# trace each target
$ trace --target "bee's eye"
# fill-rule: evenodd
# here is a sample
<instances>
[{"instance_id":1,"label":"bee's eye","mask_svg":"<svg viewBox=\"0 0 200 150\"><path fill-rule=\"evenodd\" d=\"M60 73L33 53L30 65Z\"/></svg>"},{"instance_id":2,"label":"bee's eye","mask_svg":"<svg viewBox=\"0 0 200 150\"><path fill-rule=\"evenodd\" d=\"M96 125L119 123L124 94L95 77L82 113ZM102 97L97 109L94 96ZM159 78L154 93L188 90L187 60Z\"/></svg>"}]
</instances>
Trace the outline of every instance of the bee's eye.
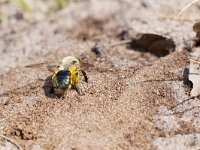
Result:
<instances>
[{"instance_id":1,"label":"bee's eye","mask_svg":"<svg viewBox=\"0 0 200 150\"><path fill-rule=\"evenodd\" d=\"M74 64L78 61L72 61L71 64Z\"/></svg>"}]
</instances>

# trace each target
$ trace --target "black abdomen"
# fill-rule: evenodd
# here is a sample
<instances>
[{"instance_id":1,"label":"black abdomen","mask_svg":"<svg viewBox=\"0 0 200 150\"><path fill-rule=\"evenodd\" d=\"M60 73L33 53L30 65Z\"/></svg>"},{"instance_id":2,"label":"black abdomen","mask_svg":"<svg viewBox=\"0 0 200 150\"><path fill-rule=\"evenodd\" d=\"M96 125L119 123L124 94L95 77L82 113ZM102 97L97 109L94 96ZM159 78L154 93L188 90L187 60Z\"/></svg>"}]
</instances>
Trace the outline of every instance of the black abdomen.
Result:
<instances>
[{"instance_id":1,"label":"black abdomen","mask_svg":"<svg viewBox=\"0 0 200 150\"><path fill-rule=\"evenodd\" d=\"M69 84L70 86L71 74L69 70L61 70L57 73L56 77L57 83L57 87L55 88L59 88L64 89L68 88Z\"/></svg>"}]
</instances>

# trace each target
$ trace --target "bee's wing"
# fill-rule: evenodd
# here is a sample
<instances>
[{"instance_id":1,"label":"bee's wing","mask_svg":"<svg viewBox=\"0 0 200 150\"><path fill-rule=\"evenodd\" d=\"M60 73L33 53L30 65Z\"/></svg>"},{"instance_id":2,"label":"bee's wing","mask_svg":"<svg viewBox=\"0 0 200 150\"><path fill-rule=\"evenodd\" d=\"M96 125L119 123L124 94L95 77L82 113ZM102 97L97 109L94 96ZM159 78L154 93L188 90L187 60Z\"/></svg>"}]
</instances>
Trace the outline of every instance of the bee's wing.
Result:
<instances>
[{"instance_id":1,"label":"bee's wing","mask_svg":"<svg viewBox=\"0 0 200 150\"><path fill-rule=\"evenodd\" d=\"M40 63L27 65L24 67L29 68L38 68L46 66L44 67L46 67L48 71L53 72L56 70L58 70L56 69L60 66L55 64L50 64L53 62L44 62Z\"/></svg>"},{"instance_id":2,"label":"bee's wing","mask_svg":"<svg viewBox=\"0 0 200 150\"><path fill-rule=\"evenodd\" d=\"M47 67L48 71L53 72L54 72L58 69L59 65L53 64L48 64Z\"/></svg>"},{"instance_id":3,"label":"bee's wing","mask_svg":"<svg viewBox=\"0 0 200 150\"><path fill-rule=\"evenodd\" d=\"M32 64L24 66L27 68L37 68L42 67L47 64L47 62L43 62L43 63Z\"/></svg>"}]
</instances>

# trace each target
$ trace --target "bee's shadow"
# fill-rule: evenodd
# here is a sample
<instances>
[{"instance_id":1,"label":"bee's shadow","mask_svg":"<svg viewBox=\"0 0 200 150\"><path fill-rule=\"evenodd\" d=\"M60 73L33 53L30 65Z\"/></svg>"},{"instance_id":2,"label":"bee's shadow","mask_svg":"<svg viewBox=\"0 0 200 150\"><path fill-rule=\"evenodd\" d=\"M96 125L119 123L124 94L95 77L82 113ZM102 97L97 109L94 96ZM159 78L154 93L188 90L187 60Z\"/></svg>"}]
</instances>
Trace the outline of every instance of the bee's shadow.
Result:
<instances>
[{"instance_id":1,"label":"bee's shadow","mask_svg":"<svg viewBox=\"0 0 200 150\"><path fill-rule=\"evenodd\" d=\"M52 76L49 76L45 79L44 83L43 88L45 95L46 96L50 98L56 98L56 97L53 91L52 86L51 80Z\"/></svg>"}]
</instances>

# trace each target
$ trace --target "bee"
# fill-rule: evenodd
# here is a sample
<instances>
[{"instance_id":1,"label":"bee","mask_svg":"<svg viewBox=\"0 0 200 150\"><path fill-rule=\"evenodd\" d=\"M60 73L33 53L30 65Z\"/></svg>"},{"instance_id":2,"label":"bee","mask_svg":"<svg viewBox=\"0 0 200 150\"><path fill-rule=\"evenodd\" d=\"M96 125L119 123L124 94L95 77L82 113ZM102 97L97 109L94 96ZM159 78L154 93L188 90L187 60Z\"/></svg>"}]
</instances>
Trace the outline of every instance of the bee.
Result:
<instances>
[{"instance_id":1,"label":"bee","mask_svg":"<svg viewBox=\"0 0 200 150\"><path fill-rule=\"evenodd\" d=\"M93 66L93 65L86 63L82 63L74 56L68 56L64 58L63 58L59 65L50 65L46 68L50 71L54 73L53 74L51 78L51 82L52 86L50 92L51 93L55 93L55 94L58 98L65 97L66 90L72 88L74 88L80 96L82 94L79 88L79 80L81 75L85 76L84 77L85 82L88 82L88 77L86 73L82 68L83 64L87 67L89 67ZM28 65L25 67L31 67L36 66L36 65ZM44 64L42 63L38 64L37 65L39 65Z\"/></svg>"}]
</instances>

